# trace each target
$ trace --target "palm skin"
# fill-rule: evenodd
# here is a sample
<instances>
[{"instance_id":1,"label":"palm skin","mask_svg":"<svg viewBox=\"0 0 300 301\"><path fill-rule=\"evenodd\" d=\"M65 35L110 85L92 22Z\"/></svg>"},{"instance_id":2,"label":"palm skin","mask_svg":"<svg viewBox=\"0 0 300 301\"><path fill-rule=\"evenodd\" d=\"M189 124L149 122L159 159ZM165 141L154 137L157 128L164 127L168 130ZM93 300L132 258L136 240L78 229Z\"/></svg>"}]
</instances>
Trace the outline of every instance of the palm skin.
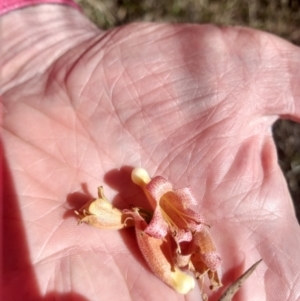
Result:
<instances>
[{"instance_id":1,"label":"palm skin","mask_svg":"<svg viewBox=\"0 0 300 301\"><path fill-rule=\"evenodd\" d=\"M149 271L136 244L133 230L113 231L101 230L84 225L76 226L76 216L70 213L90 198L83 193L96 195L97 187L103 185L108 198L123 209L131 204L149 207L138 188L131 184L128 171L131 167L142 166L152 175L163 175L178 188L190 185L199 201L198 209L212 225L211 231L222 259L223 282L226 286L262 257L263 261L234 300L282 300L293 301L299 299L300 257L300 232L286 184L279 168L271 132L272 123L281 115L300 120L300 90L296 83L300 80L300 52L298 48L274 36L246 29L191 25L135 24L105 32L98 31L73 9L56 6L50 9L73 15L73 26L61 27L57 34L69 37L58 43L54 43L45 61L37 64L38 52L19 64L20 52L12 56L8 44L4 50L4 70L3 89L3 147L5 156L4 217L4 239L9 241L4 247L4 300L21 300L26 295L31 300L51 299L48 294L66 296L65 300L157 300L157 296L164 296L164 300L200 300L199 287L186 296L179 295L159 280ZM44 13L47 5L23 10L20 14L30 10ZM4 24L10 24L10 19L16 12L3 17ZM209 295L213 301L220 297L221 291ZM77 43L72 36L72 31L80 34ZM78 29L83 22L86 27Z\"/></svg>"}]
</instances>

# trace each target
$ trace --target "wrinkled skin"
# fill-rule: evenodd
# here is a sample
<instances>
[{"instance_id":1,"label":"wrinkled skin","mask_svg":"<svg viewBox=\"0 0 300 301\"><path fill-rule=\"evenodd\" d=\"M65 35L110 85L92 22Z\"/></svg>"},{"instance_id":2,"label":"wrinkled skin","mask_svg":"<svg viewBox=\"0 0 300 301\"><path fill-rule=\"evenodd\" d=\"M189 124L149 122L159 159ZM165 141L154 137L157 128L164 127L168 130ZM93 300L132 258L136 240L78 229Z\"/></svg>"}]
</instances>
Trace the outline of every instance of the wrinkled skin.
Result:
<instances>
[{"instance_id":1,"label":"wrinkled skin","mask_svg":"<svg viewBox=\"0 0 300 301\"><path fill-rule=\"evenodd\" d=\"M276 37L262 32L238 28L223 28L207 25L134 24L105 32L98 30L82 15L72 8L55 5L41 5L7 14L3 18L3 69L2 75L3 117L2 128L4 160L3 234L4 244L4 300L53 300L55 296L61 300L154 300L163 295L165 300L200 300L199 287L186 296L179 295L155 277L145 264L135 242L133 230L111 231L101 230L84 225L76 226L76 217L71 210L80 208L90 197L89 193L95 198L98 185L104 185L106 195L115 205L125 208L130 204L148 206L138 188L129 179L130 167L142 166L152 175L163 175L178 188L191 185L199 201L198 209L212 225L211 232L222 258L223 280L225 287L259 259L263 261L238 294L235 300L279 300L296 301L300 296L300 231L285 181L277 163L276 150L272 139L271 126L279 116L300 121L300 52L298 48ZM209 295L213 301L220 297L221 291Z\"/></svg>"}]
</instances>

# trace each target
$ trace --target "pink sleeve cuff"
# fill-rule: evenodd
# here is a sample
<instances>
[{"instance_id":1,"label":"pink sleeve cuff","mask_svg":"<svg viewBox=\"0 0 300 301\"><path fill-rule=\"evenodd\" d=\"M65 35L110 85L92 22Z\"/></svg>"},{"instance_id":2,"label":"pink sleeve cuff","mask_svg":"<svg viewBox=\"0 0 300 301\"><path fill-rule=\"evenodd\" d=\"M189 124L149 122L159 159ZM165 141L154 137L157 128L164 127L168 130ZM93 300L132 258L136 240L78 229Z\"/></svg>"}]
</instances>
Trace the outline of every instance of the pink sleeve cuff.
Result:
<instances>
[{"instance_id":1,"label":"pink sleeve cuff","mask_svg":"<svg viewBox=\"0 0 300 301\"><path fill-rule=\"evenodd\" d=\"M12 11L29 6L37 5L42 4L58 4L67 5L75 8L81 11L81 8L74 1L70 0L4 0L0 1L0 15L2 15L11 11Z\"/></svg>"}]
</instances>

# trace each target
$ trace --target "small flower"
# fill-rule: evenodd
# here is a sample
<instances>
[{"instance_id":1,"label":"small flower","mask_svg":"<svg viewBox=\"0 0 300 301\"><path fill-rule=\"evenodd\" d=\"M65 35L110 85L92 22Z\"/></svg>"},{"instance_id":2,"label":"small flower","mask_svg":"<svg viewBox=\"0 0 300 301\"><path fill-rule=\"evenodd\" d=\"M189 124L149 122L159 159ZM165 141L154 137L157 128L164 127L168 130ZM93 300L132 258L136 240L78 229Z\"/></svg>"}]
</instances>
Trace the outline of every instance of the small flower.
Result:
<instances>
[{"instance_id":1,"label":"small flower","mask_svg":"<svg viewBox=\"0 0 300 301\"><path fill-rule=\"evenodd\" d=\"M173 259L172 252L172 237L168 236L163 239L155 238L146 233L145 230L148 226L144 219L139 212L139 208L132 208L132 211L126 209L122 211L129 215L131 214L135 222L135 228L137 241L140 249L148 265L155 275L178 292L182 294L186 294L194 288L195 284L194 278L190 275L185 273L175 266Z\"/></svg>"},{"instance_id":2,"label":"small flower","mask_svg":"<svg viewBox=\"0 0 300 301\"><path fill-rule=\"evenodd\" d=\"M143 168L135 168L132 173L132 178L133 182L140 186L145 193L154 209L154 214L152 220L145 230L146 233L155 238L163 238L169 233L172 235L179 248L180 243L186 241L191 241L194 233L201 231L206 226L204 218L188 207L197 204L196 200L189 188L177 189L173 189L172 184L161 176L157 176L151 179Z\"/></svg>"},{"instance_id":3,"label":"small flower","mask_svg":"<svg viewBox=\"0 0 300 301\"><path fill-rule=\"evenodd\" d=\"M133 226L133 222L131 218L118 209L113 207L111 203L108 201L104 195L103 188L101 185L98 189L98 199L92 200L90 201L77 211L73 211L79 216L79 224L84 222L98 228L115 230L120 229L131 226Z\"/></svg>"}]
</instances>

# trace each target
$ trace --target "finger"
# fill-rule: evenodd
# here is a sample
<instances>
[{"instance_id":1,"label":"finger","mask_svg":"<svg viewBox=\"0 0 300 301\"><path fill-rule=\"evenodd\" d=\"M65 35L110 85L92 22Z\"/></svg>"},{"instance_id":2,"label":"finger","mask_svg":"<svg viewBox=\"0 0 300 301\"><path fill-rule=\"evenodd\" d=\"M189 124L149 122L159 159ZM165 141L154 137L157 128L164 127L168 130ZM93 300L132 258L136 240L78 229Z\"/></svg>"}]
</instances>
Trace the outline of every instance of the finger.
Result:
<instances>
[{"instance_id":1,"label":"finger","mask_svg":"<svg viewBox=\"0 0 300 301\"><path fill-rule=\"evenodd\" d=\"M300 48L274 35L246 28L232 28L223 30L229 52L231 53L231 58L233 62L231 67L237 75L244 81L235 88L232 97L245 104L245 107L256 115L276 115L285 118L289 118L300 121Z\"/></svg>"}]
</instances>

